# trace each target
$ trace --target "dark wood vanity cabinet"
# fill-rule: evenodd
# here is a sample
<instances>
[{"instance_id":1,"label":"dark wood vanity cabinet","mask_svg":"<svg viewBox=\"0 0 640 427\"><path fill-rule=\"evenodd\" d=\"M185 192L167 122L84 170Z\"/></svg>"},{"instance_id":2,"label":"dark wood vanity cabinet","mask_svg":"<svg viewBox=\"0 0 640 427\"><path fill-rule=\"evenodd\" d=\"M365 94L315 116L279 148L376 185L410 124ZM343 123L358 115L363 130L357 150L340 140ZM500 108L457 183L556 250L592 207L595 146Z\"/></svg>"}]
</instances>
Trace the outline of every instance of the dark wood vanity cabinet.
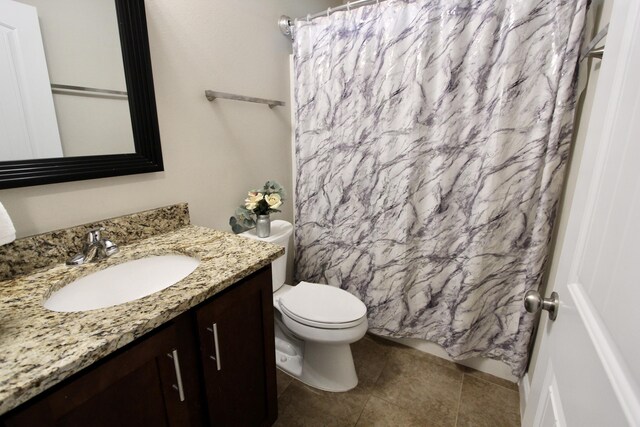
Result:
<instances>
[{"instance_id":1,"label":"dark wood vanity cabinet","mask_svg":"<svg viewBox=\"0 0 640 427\"><path fill-rule=\"evenodd\" d=\"M5 418L5 426L104 426L131 425L176 426L202 425L198 402L186 399L181 402L179 386L182 385L182 394L191 397L199 395L197 371L193 369L197 362L197 355L188 317L182 316L127 347L77 374L60 385L27 403ZM178 363L173 362L177 354Z\"/></svg>"},{"instance_id":2,"label":"dark wood vanity cabinet","mask_svg":"<svg viewBox=\"0 0 640 427\"><path fill-rule=\"evenodd\" d=\"M100 361L3 416L4 426L200 426L252 426L271 425L277 418L271 270L267 267L234 285L196 307Z\"/></svg>"},{"instance_id":3,"label":"dark wood vanity cabinet","mask_svg":"<svg viewBox=\"0 0 640 427\"><path fill-rule=\"evenodd\" d=\"M224 296L198 308L196 313L208 412L213 425L264 426L273 424L277 417L277 400L275 372L275 360L271 274L269 269L268 280L260 279L228 290Z\"/></svg>"}]
</instances>

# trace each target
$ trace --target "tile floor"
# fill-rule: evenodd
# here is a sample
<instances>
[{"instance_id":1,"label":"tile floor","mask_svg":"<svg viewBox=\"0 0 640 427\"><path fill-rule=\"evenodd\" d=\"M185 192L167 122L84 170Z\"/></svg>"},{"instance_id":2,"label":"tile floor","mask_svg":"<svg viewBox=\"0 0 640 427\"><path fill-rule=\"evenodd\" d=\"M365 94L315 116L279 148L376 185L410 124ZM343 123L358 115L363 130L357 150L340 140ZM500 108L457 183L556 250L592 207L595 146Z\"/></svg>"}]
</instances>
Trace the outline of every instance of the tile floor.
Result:
<instances>
[{"instance_id":1,"label":"tile floor","mask_svg":"<svg viewBox=\"0 0 640 427\"><path fill-rule=\"evenodd\" d=\"M310 388L278 370L278 394L279 416L276 426L402 426L495 427L520 426L518 389L515 384L395 343L372 336L367 335L361 340L351 346L360 383L355 389L345 393L329 393Z\"/></svg>"}]
</instances>

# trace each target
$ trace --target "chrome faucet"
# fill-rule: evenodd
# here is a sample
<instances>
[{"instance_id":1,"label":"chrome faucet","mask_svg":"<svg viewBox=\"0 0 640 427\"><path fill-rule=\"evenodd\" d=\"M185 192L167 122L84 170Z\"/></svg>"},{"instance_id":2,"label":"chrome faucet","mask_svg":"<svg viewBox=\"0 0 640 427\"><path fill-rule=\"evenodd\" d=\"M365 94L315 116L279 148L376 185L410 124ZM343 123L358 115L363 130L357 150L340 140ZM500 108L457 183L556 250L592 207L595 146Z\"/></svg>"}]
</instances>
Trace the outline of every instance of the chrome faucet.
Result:
<instances>
[{"instance_id":1,"label":"chrome faucet","mask_svg":"<svg viewBox=\"0 0 640 427\"><path fill-rule=\"evenodd\" d=\"M89 231L86 237L86 241L81 252L78 253L71 258L65 263L68 265L81 265L93 261L97 261L108 257L118 252L119 250L118 246L109 240L101 237L101 232L105 230L104 226Z\"/></svg>"}]
</instances>

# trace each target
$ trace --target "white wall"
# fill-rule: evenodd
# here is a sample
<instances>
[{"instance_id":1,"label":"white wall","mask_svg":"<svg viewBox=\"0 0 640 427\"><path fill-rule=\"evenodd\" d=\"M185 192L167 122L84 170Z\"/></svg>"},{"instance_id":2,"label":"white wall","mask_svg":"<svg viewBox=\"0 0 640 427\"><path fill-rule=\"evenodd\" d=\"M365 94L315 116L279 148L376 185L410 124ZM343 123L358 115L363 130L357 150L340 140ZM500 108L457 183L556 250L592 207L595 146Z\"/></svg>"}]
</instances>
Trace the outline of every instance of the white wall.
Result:
<instances>
[{"instance_id":1,"label":"white wall","mask_svg":"<svg viewBox=\"0 0 640 427\"><path fill-rule=\"evenodd\" d=\"M217 0L147 0L146 4L161 137L165 168L164 172L4 190L0 190L0 199L13 219L19 237L183 201L190 202L192 223L229 231L228 218L244 198L246 190L275 178L291 191L290 120L288 107L271 109L263 105L221 100L209 103L204 96L204 89L210 89L289 101L289 75L288 56L291 51L291 42L279 32L276 23L280 15L302 16L340 3L332 0L244 0L240 2ZM292 206L288 201L277 218L292 219Z\"/></svg>"}]
</instances>

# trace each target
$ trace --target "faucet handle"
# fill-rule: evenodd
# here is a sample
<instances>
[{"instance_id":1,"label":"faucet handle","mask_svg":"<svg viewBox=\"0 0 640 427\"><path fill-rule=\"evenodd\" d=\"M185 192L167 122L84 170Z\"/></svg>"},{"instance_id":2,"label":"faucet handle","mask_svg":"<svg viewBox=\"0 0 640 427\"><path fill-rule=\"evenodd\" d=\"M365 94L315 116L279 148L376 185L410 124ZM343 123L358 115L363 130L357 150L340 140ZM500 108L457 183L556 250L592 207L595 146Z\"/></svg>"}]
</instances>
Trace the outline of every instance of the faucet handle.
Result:
<instances>
[{"instance_id":1,"label":"faucet handle","mask_svg":"<svg viewBox=\"0 0 640 427\"><path fill-rule=\"evenodd\" d=\"M114 243L111 240L105 239L102 241L102 245L104 252L104 254L108 257L118 252L119 252L119 247Z\"/></svg>"},{"instance_id":2,"label":"faucet handle","mask_svg":"<svg viewBox=\"0 0 640 427\"><path fill-rule=\"evenodd\" d=\"M92 229L88 231L86 236L87 242L89 245L97 243L101 240L101 231L105 231L105 227L100 227L98 228Z\"/></svg>"}]
</instances>

